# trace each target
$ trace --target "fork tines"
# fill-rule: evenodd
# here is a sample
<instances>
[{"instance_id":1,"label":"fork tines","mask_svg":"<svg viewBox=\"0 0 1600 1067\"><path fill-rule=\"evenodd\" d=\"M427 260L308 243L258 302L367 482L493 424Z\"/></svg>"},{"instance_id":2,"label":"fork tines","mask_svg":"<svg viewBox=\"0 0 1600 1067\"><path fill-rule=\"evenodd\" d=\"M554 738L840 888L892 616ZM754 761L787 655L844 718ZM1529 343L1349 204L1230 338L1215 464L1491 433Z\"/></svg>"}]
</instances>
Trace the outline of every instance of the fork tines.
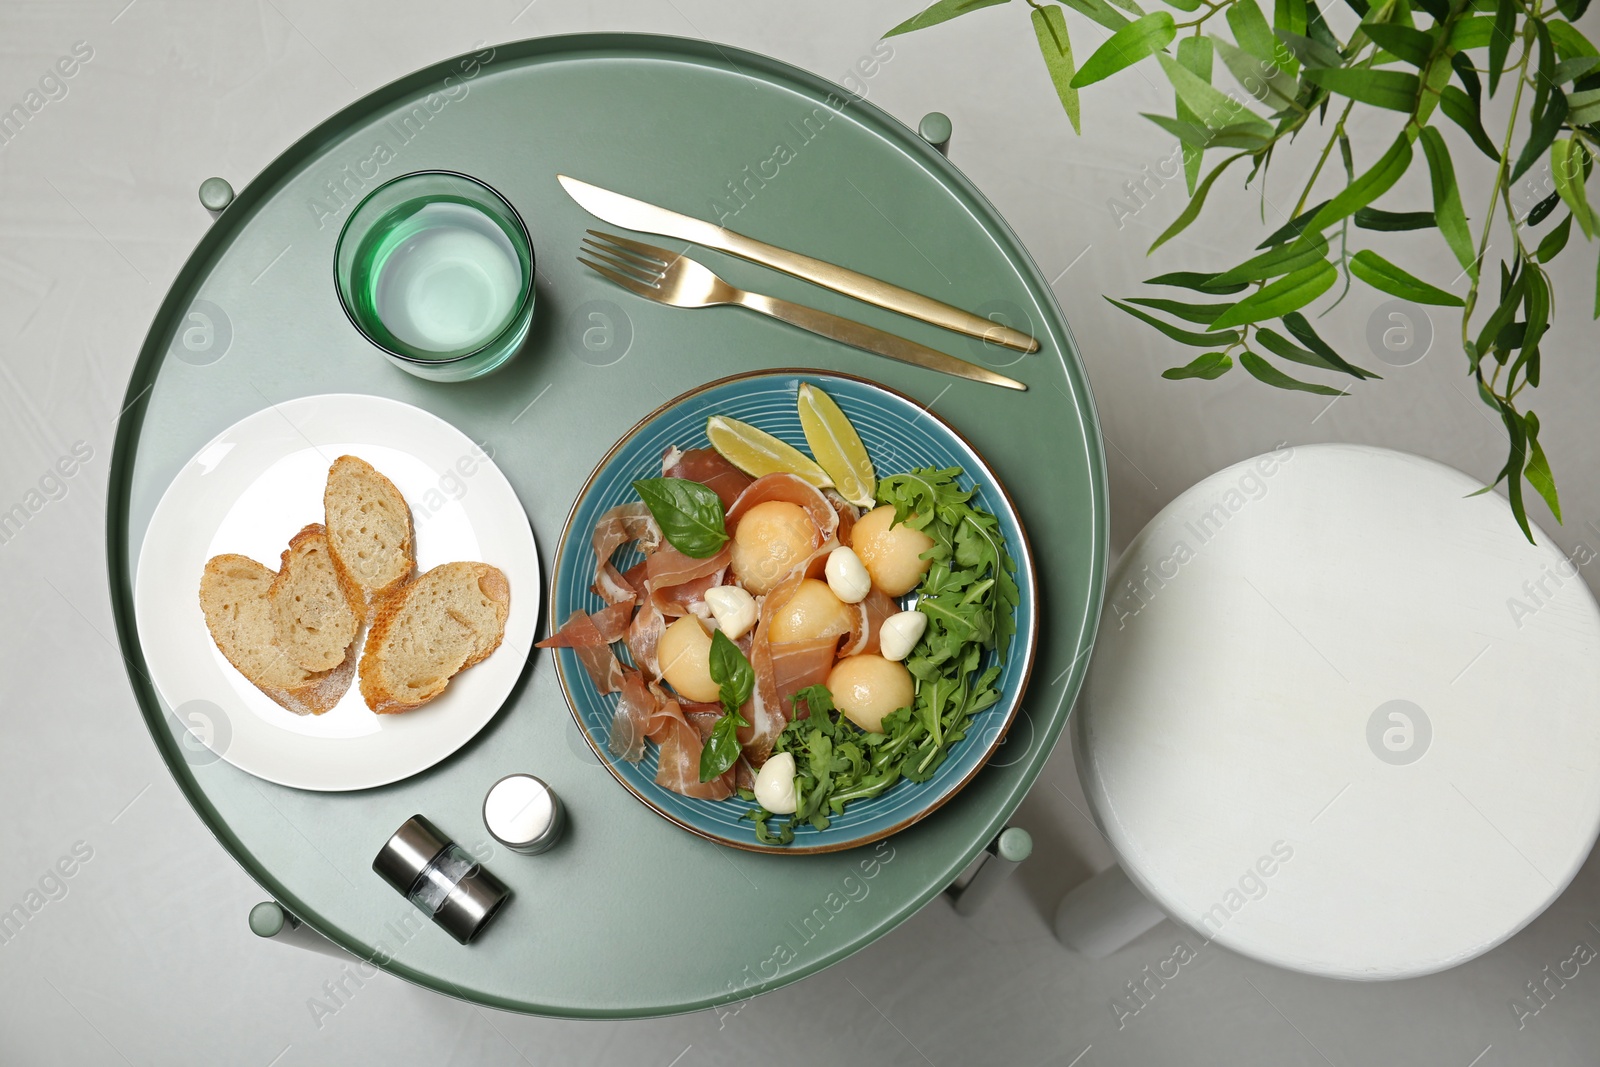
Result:
<instances>
[{"instance_id":1,"label":"fork tines","mask_svg":"<svg viewBox=\"0 0 1600 1067\"><path fill-rule=\"evenodd\" d=\"M666 270L677 256L666 250L640 242L594 230L587 230L596 240L586 237L583 241L584 250L601 261L597 263L579 256L579 262L619 285L639 293L641 287L653 289L657 288Z\"/></svg>"}]
</instances>

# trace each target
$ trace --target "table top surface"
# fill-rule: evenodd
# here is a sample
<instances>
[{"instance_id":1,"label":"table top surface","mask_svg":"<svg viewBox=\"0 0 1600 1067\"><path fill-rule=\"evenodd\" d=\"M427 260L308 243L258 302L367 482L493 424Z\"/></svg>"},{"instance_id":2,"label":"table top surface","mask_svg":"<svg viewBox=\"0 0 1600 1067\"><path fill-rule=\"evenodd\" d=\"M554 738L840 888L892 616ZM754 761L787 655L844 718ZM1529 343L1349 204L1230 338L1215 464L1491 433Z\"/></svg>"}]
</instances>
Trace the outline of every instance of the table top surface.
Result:
<instances>
[{"instance_id":1,"label":"table top surface","mask_svg":"<svg viewBox=\"0 0 1600 1067\"><path fill-rule=\"evenodd\" d=\"M1065 723L1084 671L1104 581L1106 514L1103 460L1086 377L1048 285L1002 220L957 170L897 121L824 81L751 53L666 37L599 36L530 40L425 69L371 95L310 133L241 192L197 248L156 318L129 387L111 478L109 547L113 597L130 678L159 749L199 815L252 876L290 911L343 946L429 988L508 1010L589 1017L667 1014L741 999L807 975L874 941L937 894L996 836L1039 772ZM241 417L281 400L314 393L361 392L397 398L438 414L490 449L529 513L547 580L566 511L597 460L639 418L685 388L742 369L796 365L864 374L922 400L973 441L1008 485L1039 554L1040 646L1032 684L1003 747L960 796L921 824L874 847L817 857L760 856L721 848L682 832L639 804L596 762L560 696L551 658L537 651L504 709L476 739L429 771L396 784L352 794L311 793L270 784L200 755L146 676L129 596L143 534L164 488L205 442ZM502 192L526 219L538 258L538 301L529 347L507 367L475 383L431 384L401 373L353 331L337 304L330 269L339 226L365 190L399 173L437 167L469 172ZM1031 385L1022 395L893 364L731 308L688 313L635 300L574 262L580 234L596 223L559 190L559 170L904 284L1031 331L1043 345L1033 356L998 350L710 252L703 259L735 283L835 311L993 366ZM389 832L418 812L479 855L515 896L479 941L464 949L415 914L369 867ZM496 848L479 819L483 795L493 781L518 770L542 776L566 801L570 828L552 852L527 858Z\"/></svg>"},{"instance_id":2,"label":"table top surface","mask_svg":"<svg viewBox=\"0 0 1600 1067\"><path fill-rule=\"evenodd\" d=\"M1600 824L1600 614L1576 568L1540 534L1537 546L1522 537L1504 500L1454 469L1410 455L1352 444L1284 448L1219 472L1182 494L1150 522L1115 566L1077 726L1080 773L1101 825L1132 880L1173 917L1236 951L1286 967L1346 978L1393 978L1434 972L1484 952L1520 929L1561 893L1589 852Z\"/></svg>"}]
</instances>

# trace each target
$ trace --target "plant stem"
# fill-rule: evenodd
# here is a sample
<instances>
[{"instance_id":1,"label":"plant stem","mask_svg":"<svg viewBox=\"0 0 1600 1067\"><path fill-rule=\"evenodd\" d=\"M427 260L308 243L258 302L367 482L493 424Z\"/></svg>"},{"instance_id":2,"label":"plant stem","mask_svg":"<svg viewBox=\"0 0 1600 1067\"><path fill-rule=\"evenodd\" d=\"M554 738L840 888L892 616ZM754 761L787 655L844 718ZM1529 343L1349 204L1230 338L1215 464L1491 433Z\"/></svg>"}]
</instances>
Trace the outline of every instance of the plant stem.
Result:
<instances>
[{"instance_id":1,"label":"plant stem","mask_svg":"<svg viewBox=\"0 0 1600 1067\"><path fill-rule=\"evenodd\" d=\"M1356 102L1351 99L1340 116L1294 209L1291 213L1291 218L1297 218L1303 211L1312 189L1335 144L1344 130L1344 124Z\"/></svg>"}]
</instances>

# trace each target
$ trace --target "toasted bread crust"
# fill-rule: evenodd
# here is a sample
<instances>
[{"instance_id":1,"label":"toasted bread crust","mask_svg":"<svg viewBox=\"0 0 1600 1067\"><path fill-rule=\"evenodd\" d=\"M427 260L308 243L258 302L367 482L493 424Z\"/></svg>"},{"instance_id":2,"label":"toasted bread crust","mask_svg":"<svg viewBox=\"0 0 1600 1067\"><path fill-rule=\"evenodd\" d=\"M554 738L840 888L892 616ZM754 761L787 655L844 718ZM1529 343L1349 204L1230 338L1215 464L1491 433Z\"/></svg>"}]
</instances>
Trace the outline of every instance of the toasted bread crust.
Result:
<instances>
[{"instance_id":1,"label":"toasted bread crust","mask_svg":"<svg viewBox=\"0 0 1600 1067\"><path fill-rule=\"evenodd\" d=\"M414 576L416 566L414 521L408 503L393 482L359 457L342 455L330 467L324 494L325 519L331 559L342 587L363 621L370 621L379 603L399 590ZM380 502L403 520L404 528L396 544L385 546L388 559L375 567L389 577L374 582L355 559L361 533L338 520L337 515L344 512L342 495L352 482L365 482Z\"/></svg>"},{"instance_id":2,"label":"toasted bread crust","mask_svg":"<svg viewBox=\"0 0 1600 1067\"><path fill-rule=\"evenodd\" d=\"M370 710L382 714L410 711L441 694L455 675L490 656L501 644L509 611L510 585L501 570L479 562L447 563L430 570L379 602L360 662L360 690ZM439 662L436 675L402 693L386 671L393 638L398 636L413 596L447 582L470 582L492 606L494 618L490 631L474 634L476 644L456 662Z\"/></svg>"},{"instance_id":3,"label":"toasted bread crust","mask_svg":"<svg viewBox=\"0 0 1600 1067\"><path fill-rule=\"evenodd\" d=\"M289 660L273 641L253 632L270 626L271 612L265 596L278 575L257 561L238 554L224 554L207 561L200 585L199 602L210 633L219 650L238 671L269 698L297 715L322 714L337 704L349 688L358 659L348 651L343 662L329 671L310 672ZM271 646L279 659L272 663L273 678L247 653Z\"/></svg>"}]
</instances>

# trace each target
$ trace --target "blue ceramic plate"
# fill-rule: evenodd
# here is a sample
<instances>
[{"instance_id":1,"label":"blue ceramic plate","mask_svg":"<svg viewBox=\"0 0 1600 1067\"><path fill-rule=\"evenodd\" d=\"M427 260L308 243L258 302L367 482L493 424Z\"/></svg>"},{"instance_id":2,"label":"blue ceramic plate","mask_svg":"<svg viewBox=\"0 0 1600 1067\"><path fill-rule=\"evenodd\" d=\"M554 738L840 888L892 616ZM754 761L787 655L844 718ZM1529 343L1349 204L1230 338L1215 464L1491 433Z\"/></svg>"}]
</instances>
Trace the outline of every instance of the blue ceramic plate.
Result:
<instances>
[{"instance_id":1,"label":"blue ceramic plate","mask_svg":"<svg viewBox=\"0 0 1600 1067\"><path fill-rule=\"evenodd\" d=\"M1020 594L1015 637L1000 678L1001 700L978 715L966 738L956 745L932 778L919 784L903 780L878 797L852 803L823 831L797 825L792 845L770 847L757 841L751 820L740 818L753 805L736 797L716 802L685 797L655 784L657 753L653 743L637 765L614 758L608 748L610 724L619 695L599 696L572 649L555 650L560 683L582 733L603 764L635 796L671 822L708 839L750 851L803 854L853 848L889 836L923 818L954 796L977 772L1004 737L1025 690L1034 656L1037 626L1036 586L1032 554L1014 507L996 475L965 438L909 397L859 378L824 372L778 369L718 380L676 398L645 418L604 457L578 497L559 542L551 599L550 623L554 629L575 610L598 611L606 605L590 588L596 568L589 535L600 515L616 505L638 500L630 484L637 479L659 476L661 457L670 445L686 449L710 447L703 428L710 415L724 415L752 424L809 453L797 412L797 390L803 380L831 395L857 428L880 478L920 467L962 467L964 484L977 486L974 504L996 515L1015 563ZM614 559L622 570L638 559L627 545Z\"/></svg>"}]
</instances>

